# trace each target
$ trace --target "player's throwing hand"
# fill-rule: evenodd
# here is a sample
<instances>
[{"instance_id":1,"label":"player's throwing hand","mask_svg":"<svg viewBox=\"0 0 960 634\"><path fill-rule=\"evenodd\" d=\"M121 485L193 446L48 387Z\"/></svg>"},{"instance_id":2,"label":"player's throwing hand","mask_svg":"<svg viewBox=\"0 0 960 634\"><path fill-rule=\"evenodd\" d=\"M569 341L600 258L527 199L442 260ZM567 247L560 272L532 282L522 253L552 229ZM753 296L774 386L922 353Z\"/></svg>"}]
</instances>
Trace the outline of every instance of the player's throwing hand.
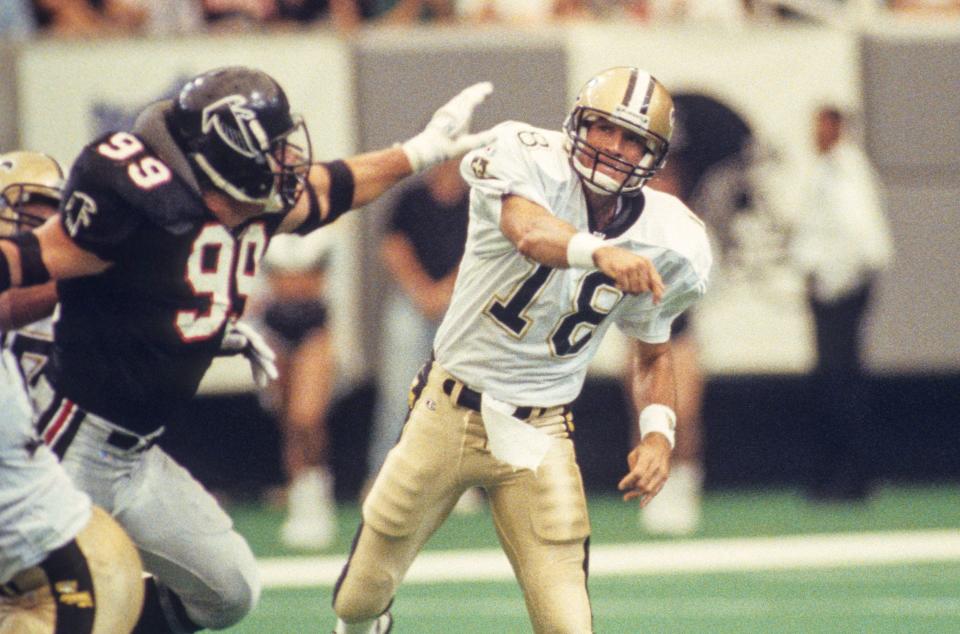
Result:
<instances>
[{"instance_id":1,"label":"player's throwing hand","mask_svg":"<svg viewBox=\"0 0 960 634\"><path fill-rule=\"evenodd\" d=\"M669 474L671 447L666 437L660 434L650 434L629 453L627 460L630 471L619 483L618 489L624 491L623 500L628 501L635 498L641 497L640 506L644 507L658 494L666 482Z\"/></svg>"},{"instance_id":2,"label":"player's throwing hand","mask_svg":"<svg viewBox=\"0 0 960 634\"><path fill-rule=\"evenodd\" d=\"M600 270L614 280L617 288L625 293L635 295L648 292L652 293L654 303L659 304L665 289L662 279L653 264L649 259L619 247L610 246L598 248L594 255L594 260Z\"/></svg>"}]
</instances>

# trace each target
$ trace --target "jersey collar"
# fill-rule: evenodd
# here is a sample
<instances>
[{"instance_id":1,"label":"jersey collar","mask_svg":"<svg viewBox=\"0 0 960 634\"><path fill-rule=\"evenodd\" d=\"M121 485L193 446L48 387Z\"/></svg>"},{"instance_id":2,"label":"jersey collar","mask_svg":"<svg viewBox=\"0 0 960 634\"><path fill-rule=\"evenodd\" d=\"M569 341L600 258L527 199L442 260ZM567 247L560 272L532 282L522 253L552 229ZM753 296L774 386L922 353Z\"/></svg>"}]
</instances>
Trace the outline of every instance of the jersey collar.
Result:
<instances>
[{"instance_id":1,"label":"jersey collar","mask_svg":"<svg viewBox=\"0 0 960 634\"><path fill-rule=\"evenodd\" d=\"M645 205L645 194L641 191L638 195L629 197L624 196L620 198L621 206L612 222L602 230L596 230L592 216L588 213L589 228L591 233L607 238L613 238L618 237L624 233L630 226L632 226L641 215Z\"/></svg>"}]
</instances>

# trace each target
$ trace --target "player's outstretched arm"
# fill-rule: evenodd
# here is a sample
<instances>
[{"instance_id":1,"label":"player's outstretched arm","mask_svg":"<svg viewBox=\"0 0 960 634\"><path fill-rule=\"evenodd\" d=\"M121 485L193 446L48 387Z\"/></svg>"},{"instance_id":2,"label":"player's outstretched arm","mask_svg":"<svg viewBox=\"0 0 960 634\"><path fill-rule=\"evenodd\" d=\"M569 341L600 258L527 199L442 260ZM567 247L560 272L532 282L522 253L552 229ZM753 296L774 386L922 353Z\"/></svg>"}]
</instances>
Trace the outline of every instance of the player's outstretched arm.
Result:
<instances>
[{"instance_id":1,"label":"player's outstretched arm","mask_svg":"<svg viewBox=\"0 0 960 634\"><path fill-rule=\"evenodd\" d=\"M58 213L50 218L40 228L6 239L0 239L0 293L10 288L35 286L47 283L51 279L63 279L100 273L111 265L79 246L67 235Z\"/></svg>"},{"instance_id":2,"label":"player's outstretched arm","mask_svg":"<svg viewBox=\"0 0 960 634\"><path fill-rule=\"evenodd\" d=\"M360 206L372 201L403 177L424 171L442 162L459 156L492 140L493 136L489 131L470 134L469 129L476 107L484 101L493 90L491 82L479 82L463 90L436 111L422 132L397 147L356 156L345 160L354 175L355 186L353 206Z\"/></svg>"},{"instance_id":3,"label":"player's outstretched arm","mask_svg":"<svg viewBox=\"0 0 960 634\"><path fill-rule=\"evenodd\" d=\"M0 330L15 330L46 317L52 314L58 299L55 282L52 281L42 285L25 288L14 288L0 294Z\"/></svg>"},{"instance_id":4,"label":"player's outstretched arm","mask_svg":"<svg viewBox=\"0 0 960 634\"><path fill-rule=\"evenodd\" d=\"M637 340L632 390L636 408L640 413L640 442L628 455L628 473L620 482L618 488L624 492L623 499L627 501L639 497L641 508L657 495L664 485L669 474L671 453L674 443L676 417L674 412L676 400L676 385L670 343L648 344Z\"/></svg>"},{"instance_id":5,"label":"player's outstretched arm","mask_svg":"<svg viewBox=\"0 0 960 634\"><path fill-rule=\"evenodd\" d=\"M490 131L468 133L475 108L494 90L490 82L480 82L465 89L437 110L423 131L398 146L361 154L339 161L314 166L309 177L309 184L313 188L320 207L320 225L328 222L344 211L362 206L374 200L404 177L421 172L446 160L457 157L492 140L493 136ZM281 231L292 231L306 221L310 215L308 196L301 196L298 206L288 216L281 227Z\"/></svg>"}]
</instances>

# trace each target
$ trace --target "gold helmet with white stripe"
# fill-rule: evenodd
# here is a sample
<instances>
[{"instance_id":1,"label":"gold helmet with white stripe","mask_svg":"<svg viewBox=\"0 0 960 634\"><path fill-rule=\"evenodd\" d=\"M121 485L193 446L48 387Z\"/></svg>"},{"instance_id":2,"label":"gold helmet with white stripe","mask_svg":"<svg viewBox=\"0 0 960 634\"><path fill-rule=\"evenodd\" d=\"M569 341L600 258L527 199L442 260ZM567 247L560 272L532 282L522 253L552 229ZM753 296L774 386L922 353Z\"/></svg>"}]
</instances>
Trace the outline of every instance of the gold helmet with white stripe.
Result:
<instances>
[{"instance_id":1,"label":"gold helmet with white stripe","mask_svg":"<svg viewBox=\"0 0 960 634\"><path fill-rule=\"evenodd\" d=\"M569 153L572 167L576 170L585 186L600 194L638 195L643 186L664 165L674 124L674 111L673 100L664 86L647 72L634 67L616 67L604 71L590 79L579 92L571 112L563 124L563 129L567 137L566 148ZM587 142L587 129L601 117L639 136L644 143L644 152L639 161L632 163L601 150ZM597 169L602 164L624 175L622 180L615 179Z\"/></svg>"},{"instance_id":2,"label":"gold helmet with white stripe","mask_svg":"<svg viewBox=\"0 0 960 634\"><path fill-rule=\"evenodd\" d=\"M15 151L0 154L0 235L8 235L18 233L40 225L55 211L61 199L64 175L57 161L42 153L27 151ZM45 212L40 212L36 203L42 203Z\"/></svg>"}]
</instances>

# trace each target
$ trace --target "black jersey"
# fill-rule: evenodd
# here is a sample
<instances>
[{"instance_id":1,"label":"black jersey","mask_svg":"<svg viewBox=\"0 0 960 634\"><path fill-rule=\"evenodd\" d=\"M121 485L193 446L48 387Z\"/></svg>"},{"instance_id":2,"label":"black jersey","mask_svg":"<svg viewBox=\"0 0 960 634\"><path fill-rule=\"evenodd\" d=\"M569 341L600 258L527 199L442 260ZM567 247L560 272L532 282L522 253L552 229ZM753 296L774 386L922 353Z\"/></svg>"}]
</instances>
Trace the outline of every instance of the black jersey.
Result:
<instances>
[{"instance_id":1,"label":"black jersey","mask_svg":"<svg viewBox=\"0 0 960 634\"><path fill-rule=\"evenodd\" d=\"M103 274L59 281L60 314L56 324L51 378L58 391L87 410L139 433L148 433L161 425L172 409L191 399L218 350L228 320L240 316L268 241L284 217L280 214L263 215L229 231L204 206L198 190L160 157L137 135L118 131L87 145L72 167L61 207L62 226L79 246L114 264Z\"/></svg>"}]
</instances>

